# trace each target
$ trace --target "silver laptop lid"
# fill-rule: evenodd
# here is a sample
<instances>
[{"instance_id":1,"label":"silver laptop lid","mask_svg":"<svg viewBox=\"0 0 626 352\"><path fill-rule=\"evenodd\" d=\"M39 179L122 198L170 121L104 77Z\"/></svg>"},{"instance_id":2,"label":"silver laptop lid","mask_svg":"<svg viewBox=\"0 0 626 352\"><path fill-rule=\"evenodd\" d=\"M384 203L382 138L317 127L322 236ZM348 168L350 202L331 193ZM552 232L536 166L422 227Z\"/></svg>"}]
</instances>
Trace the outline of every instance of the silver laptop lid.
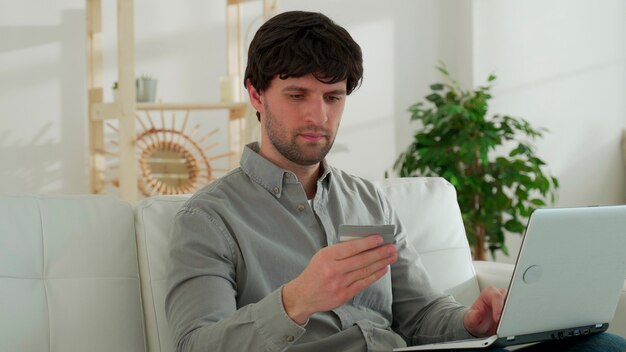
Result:
<instances>
[{"instance_id":1,"label":"silver laptop lid","mask_svg":"<svg viewBox=\"0 0 626 352\"><path fill-rule=\"evenodd\" d=\"M579 326L607 323L612 321L626 273L626 206L604 206L602 207L539 209L531 215L517 261L497 333L500 338Z\"/></svg>"}]
</instances>

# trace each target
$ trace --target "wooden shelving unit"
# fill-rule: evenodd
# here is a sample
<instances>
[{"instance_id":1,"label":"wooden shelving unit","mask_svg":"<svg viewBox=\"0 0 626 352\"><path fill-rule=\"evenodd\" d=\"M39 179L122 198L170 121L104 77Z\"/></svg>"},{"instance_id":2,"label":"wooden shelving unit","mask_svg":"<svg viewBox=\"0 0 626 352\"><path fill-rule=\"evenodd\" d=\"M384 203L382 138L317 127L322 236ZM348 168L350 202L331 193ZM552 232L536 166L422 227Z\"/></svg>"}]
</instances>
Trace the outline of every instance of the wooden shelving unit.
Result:
<instances>
[{"instance_id":1,"label":"wooden shelving unit","mask_svg":"<svg viewBox=\"0 0 626 352\"><path fill-rule=\"evenodd\" d=\"M249 107L248 103L241 102L242 84L237 84L232 87L233 102L148 103L136 103L135 78L134 0L117 0L118 99L114 102L103 102L103 93L102 0L86 0L87 22L87 67L89 133L89 154L91 185L91 193L104 193L106 168L104 128L106 120L117 120L119 136L117 143L119 148L119 197L129 201L136 201L139 195L138 186L139 175L136 151L136 114L140 111L182 111L187 112L195 110L227 110L229 119L228 130L229 169L236 167L243 148L242 136L245 128L244 119ZM258 0L223 0L227 2L226 21L228 76L232 78L241 78L242 57L241 24L240 18L241 4ZM263 13L265 20L277 12L278 0L261 0L263 4Z\"/></svg>"}]
</instances>

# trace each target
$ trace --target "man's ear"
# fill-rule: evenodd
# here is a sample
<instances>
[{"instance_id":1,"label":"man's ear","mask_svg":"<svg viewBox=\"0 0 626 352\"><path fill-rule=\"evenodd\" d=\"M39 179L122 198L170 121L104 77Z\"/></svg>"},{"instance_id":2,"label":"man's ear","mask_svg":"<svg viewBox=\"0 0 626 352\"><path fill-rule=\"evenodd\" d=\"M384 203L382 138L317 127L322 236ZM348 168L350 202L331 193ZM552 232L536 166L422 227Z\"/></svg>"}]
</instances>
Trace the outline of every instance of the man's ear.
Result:
<instances>
[{"instance_id":1,"label":"man's ear","mask_svg":"<svg viewBox=\"0 0 626 352\"><path fill-rule=\"evenodd\" d=\"M246 87L249 97L249 99L251 103L257 112L263 111L263 105L261 93L252 85L249 79L247 80L246 81Z\"/></svg>"}]
</instances>

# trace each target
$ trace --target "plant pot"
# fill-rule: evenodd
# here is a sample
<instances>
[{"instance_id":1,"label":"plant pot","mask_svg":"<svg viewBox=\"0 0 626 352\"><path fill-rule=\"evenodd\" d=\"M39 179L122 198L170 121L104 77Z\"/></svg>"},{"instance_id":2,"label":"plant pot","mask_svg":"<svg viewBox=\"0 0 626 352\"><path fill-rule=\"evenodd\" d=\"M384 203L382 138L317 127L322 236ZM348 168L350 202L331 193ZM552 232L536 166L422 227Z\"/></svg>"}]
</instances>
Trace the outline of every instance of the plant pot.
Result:
<instances>
[{"instance_id":1,"label":"plant pot","mask_svg":"<svg viewBox=\"0 0 626 352\"><path fill-rule=\"evenodd\" d=\"M150 78L138 78L136 81L136 98L137 102L154 102L156 99L157 80Z\"/></svg>"}]
</instances>

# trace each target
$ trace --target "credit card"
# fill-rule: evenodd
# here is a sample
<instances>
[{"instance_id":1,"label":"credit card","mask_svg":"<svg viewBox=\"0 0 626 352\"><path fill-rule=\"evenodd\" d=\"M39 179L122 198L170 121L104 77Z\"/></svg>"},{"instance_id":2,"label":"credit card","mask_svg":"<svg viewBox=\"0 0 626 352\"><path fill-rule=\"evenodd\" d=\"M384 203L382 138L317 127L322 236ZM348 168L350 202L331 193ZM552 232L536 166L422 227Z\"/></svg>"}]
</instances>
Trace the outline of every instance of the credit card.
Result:
<instances>
[{"instance_id":1,"label":"credit card","mask_svg":"<svg viewBox=\"0 0 626 352\"><path fill-rule=\"evenodd\" d=\"M394 235L395 233L395 224L373 225L353 225L341 224L339 226L338 233L339 241L341 242L359 238L361 238L376 234L382 235L384 240L384 244L391 244L395 243Z\"/></svg>"}]
</instances>

